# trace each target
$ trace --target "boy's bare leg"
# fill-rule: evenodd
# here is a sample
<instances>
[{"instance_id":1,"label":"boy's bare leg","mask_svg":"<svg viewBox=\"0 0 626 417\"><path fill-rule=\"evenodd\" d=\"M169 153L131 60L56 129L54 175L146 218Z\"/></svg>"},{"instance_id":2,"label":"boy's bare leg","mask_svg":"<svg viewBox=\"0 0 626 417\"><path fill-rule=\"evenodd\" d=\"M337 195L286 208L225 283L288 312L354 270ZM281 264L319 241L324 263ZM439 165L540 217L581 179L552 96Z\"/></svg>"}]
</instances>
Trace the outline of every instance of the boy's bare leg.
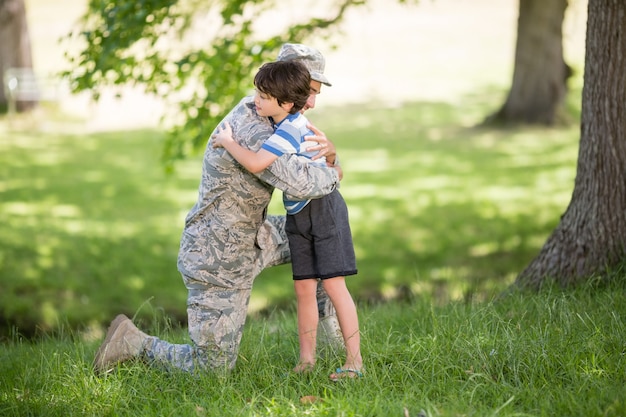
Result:
<instances>
[{"instance_id":1,"label":"boy's bare leg","mask_svg":"<svg viewBox=\"0 0 626 417\"><path fill-rule=\"evenodd\" d=\"M298 365L294 369L295 372L304 372L312 369L316 360L316 343L318 320L318 314L316 292L317 280L314 279L294 280L294 286L297 299L297 317L300 352Z\"/></svg>"},{"instance_id":2,"label":"boy's bare leg","mask_svg":"<svg viewBox=\"0 0 626 417\"><path fill-rule=\"evenodd\" d=\"M363 367L363 362L360 349L360 337L358 317L355 304L346 286L344 277L337 277L329 279L323 281L324 287L336 309L346 349L346 360L342 368L358 371L361 371Z\"/></svg>"}]
</instances>

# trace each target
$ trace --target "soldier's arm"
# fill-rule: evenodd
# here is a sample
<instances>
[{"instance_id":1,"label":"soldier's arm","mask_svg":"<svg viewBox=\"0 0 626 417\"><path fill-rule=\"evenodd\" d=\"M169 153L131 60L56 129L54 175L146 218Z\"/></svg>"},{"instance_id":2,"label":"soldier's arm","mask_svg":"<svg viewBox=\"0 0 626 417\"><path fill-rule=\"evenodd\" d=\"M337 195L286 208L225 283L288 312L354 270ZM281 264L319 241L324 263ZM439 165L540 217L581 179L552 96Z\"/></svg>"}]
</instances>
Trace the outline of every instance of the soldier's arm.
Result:
<instances>
[{"instance_id":1,"label":"soldier's arm","mask_svg":"<svg viewBox=\"0 0 626 417\"><path fill-rule=\"evenodd\" d=\"M289 194L293 197L304 200L314 198L318 198L331 192L338 186L340 180L339 173L335 168L313 164L304 157L300 157L294 154L280 156L275 162L257 176L263 181Z\"/></svg>"}]
</instances>

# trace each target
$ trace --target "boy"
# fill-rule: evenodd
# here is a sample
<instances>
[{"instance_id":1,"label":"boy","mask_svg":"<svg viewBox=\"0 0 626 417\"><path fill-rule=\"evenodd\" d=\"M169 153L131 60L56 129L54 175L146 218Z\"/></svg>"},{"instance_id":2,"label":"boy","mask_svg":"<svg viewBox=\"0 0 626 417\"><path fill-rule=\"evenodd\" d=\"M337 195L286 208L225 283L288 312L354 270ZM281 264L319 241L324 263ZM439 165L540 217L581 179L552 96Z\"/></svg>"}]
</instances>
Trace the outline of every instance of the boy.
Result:
<instances>
[{"instance_id":1,"label":"boy","mask_svg":"<svg viewBox=\"0 0 626 417\"><path fill-rule=\"evenodd\" d=\"M283 199L287 212L286 229L291 252L294 286L297 298L298 329L300 346L300 358L294 372L305 372L314 368L318 317L316 295L317 280L321 279L324 287L335 307L346 348L346 362L330 376L333 380L362 376L362 359L360 351L360 338L356 308L345 283L345 276L357 274L356 264L346 205L340 193L336 190L330 194L319 199L302 201L296 200L284 194ZM325 163L323 158L312 161L313 153L309 153L305 148L303 136L312 134L307 127L308 120L300 113L310 95L310 73L302 63L290 61L284 62L278 61L263 65L255 77L254 83L256 88L255 105L258 116L269 117L275 129L274 133L256 153L234 142L230 125L226 122L212 137L213 147L223 147L250 172L257 173L266 168L282 155L288 153L296 154L311 159L311 163Z\"/></svg>"}]
</instances>

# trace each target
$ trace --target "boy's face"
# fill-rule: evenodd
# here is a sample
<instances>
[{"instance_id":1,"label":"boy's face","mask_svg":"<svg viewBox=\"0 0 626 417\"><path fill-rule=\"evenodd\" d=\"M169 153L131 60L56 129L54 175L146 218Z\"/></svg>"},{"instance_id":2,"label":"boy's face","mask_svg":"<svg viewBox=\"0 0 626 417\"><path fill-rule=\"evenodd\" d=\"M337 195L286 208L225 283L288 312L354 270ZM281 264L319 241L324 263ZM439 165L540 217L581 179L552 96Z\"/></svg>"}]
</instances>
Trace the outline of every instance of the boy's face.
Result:
<instances>
[{"instance_id":1,"label":"boy's face","mask_svg":"<svg viewBox=\"0 0 626 417\"><path fill-rule=\"evenodd\" d=\"M320 82L313 80L311 80L310 87L310 93L309 97L302 110L301 109L301 113L304 113L306 110L314 108L316 103L316 96L321 93L321 88L322 84Z\"/></svg>"},{"instance_id":2,"label":"boy's face","mask_svg":"<svg viewBox=\"0 0 626 417\"><path fill-rule=\"evenodd\" d=\"M258 115L264 117L270 117L281 120L288 114L289 110L293 107L293 103L284 103L279 106L277 99L267 94L257 90L254 98L255 108Z\"/></svg>"}]
</instances>

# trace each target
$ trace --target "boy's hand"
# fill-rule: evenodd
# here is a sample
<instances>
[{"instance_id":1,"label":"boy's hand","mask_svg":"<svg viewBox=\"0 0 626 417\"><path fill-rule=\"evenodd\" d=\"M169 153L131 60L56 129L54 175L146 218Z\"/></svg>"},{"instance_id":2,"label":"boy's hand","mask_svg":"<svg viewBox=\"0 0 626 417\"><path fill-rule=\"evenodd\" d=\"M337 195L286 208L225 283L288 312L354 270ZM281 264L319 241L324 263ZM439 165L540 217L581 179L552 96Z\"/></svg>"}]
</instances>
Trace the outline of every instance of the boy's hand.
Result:
<instances>
[{"instance_id":1,"label":"boy's hand","mask_svg":"<svg viewBox=\"0 0 626 417\"><path fill-rule=\"evenodd\" d=\"M215 132L211 137L212 144L213 148L224 147L225 142L233 141L232 132L232 128L228 122L224 122L222 125L218 126Z\"/></svg>"}]
</instances>

